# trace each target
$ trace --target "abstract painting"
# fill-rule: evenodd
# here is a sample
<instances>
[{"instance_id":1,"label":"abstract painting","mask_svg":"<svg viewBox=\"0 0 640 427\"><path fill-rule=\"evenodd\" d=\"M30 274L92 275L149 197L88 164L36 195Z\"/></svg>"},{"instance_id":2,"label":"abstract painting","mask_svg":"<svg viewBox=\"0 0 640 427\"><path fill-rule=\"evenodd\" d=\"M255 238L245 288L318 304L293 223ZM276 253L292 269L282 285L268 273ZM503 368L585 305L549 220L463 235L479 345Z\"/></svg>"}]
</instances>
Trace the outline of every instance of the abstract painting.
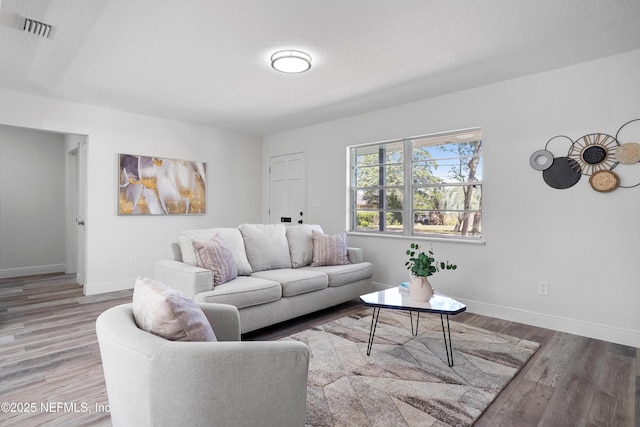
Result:
<instances>
[{"instance_id":1,"label":"abstract painting","mask_svg":"<svg viewBox=\"0 0 640 427\"><path fill-rule=\"evenodd\" d=\"M118 215L197 215L206 213L206 163L146 156L123 154L118 154L119 172L119 198Z\"/></svg>"}]
</instances>

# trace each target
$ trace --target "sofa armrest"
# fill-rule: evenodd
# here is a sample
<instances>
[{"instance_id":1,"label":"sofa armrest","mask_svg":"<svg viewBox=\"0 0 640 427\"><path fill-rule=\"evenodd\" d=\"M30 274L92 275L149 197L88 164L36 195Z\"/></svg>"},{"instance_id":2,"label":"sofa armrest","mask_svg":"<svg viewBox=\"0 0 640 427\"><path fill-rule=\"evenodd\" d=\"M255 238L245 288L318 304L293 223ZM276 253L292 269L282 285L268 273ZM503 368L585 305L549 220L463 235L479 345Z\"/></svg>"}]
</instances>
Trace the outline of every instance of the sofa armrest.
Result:
<instances>
[{"instance_id":1,"label":"sofa armrest","mask_svg":"<svg viewBox=\"0 0 640 427\"><path fill-rule=\"evenodd\" d=\"M209 303L198 303L212 327L218 341L241 341L241 327L239 314L238 310L235 306L227 304Z\"/></svg>"},{"instance_id":2,"label":"sofa armrest","mask_svg":"<svg viewBox=\"0 0 640 427\"><path fill-rule=\"evenodd\" d=\"M213 271L173 260L161 260L154 263L154 270L155 280L166 284L180 291L189 297L193 298L196 294L212 290L213 286Z\"/></svg>"},{"instance_id":3,"label":"sofa armrest","mask_svg":"<svg viewBox=\"0 0 640 427\"><path fill-rule=\"evenodd\" d=\"M360 248L356 248L351 247L347 248L347 253L349 260L350 263L354 264L363 262L363 250Z\"/></svg>"}]
</instances>

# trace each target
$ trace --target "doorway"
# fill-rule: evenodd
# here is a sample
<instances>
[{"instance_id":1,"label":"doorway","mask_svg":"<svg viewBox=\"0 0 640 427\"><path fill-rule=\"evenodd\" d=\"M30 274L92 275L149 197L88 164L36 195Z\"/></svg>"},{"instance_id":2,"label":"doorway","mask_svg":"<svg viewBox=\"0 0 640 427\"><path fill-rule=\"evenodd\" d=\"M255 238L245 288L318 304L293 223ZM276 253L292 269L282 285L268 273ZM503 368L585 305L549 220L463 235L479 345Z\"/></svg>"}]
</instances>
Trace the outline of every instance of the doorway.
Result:
<instances>
[{"instance_id":1,"label":"doorway","mask_svg":"<svg viewBox=\"0 0 640 427\"><path fill-rule=\"evenodd\" d=\"M66 146L71 149L67 152L67 193L68 197L66 221L67 226L66 241L67 252L66 257L66 274L76 273L76 283L84 285L86 281L85 267L86 259L86 182L87 170L86 166L87 152L86 136L74 135L66 135Z\"/></svg>"},{"instance_id":2,"label":"doorway","mask_svg":"<svg viewBox=\"0 0 640 427\"><path fill-rule=\"evenodd\" d=\"M0 204L3 208L0 213L0 278L7 278L66 272L73 274L80 268L80 283L84 283L86 245L84 233L78 233L76 222L69 226L69 218L84 214L86 210L86 190L80 190L75 187L86 188L86 162L87 136L47 130L0 124L0 190ZM70 151L79 147L79 151L70 156ZM36 240L38 245L30 246Z\"/></svg>"}]
</instances>

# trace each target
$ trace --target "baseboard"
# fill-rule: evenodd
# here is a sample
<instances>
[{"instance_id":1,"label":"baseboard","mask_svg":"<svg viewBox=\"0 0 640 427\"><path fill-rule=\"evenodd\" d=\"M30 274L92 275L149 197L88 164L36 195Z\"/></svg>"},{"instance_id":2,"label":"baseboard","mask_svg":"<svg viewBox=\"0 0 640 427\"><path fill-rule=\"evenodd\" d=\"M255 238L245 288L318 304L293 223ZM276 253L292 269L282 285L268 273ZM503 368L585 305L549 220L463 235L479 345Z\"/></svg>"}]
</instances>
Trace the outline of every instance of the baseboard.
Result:
<instances>
[{"instance_id":1,"label":"baseboard","mask_svg":"<svg viewBox=\"0 0 640 427\"><path fill-rule=\"evenodd\" d=\"M65 264L52 264L54 265L49 265L33 266L17 268L1 269L0 272L0 279L3 279L17 277L46 274L57 273L65 273Z\"/></svg>"},{"instance_id":2,"label":"baseboard","mask_svg":"<svg viewBox=\"0 0 640 427\"><path fill-rule=\"evenodd\" d=\"M502 306L471 300L455 298L467 306L467 312L482 315L557 331L564 332L638 348L640 348L640 331L606 325L558 316ZM373 287L374 291L389 289L389 285L374 282Z\"/></svg>"},{"instance_id":3,"label":"baseboard","mask_svg":"<svg viewBox=\"0 0 640 427\"><path fill-rule=\"evenodd\" d=\"M569 318L501 306L471 300L457 299L467 305L467 310L471 313L483 315L544 328L611 342L638 348L640 347L640 331L611 326Z\"/></svg>"},{"instance_id":4,"label":"baseboard","mask_svg":"<svg viewBox=\"0 0 640 427\"><path fill-rule=\"evenodd\" d=\"M122 290L129 289L133 289L135 282L135 278L132 279L92 284L84 284L83 291L84 295L92 295Z\"/></svg>"}]
</instances>

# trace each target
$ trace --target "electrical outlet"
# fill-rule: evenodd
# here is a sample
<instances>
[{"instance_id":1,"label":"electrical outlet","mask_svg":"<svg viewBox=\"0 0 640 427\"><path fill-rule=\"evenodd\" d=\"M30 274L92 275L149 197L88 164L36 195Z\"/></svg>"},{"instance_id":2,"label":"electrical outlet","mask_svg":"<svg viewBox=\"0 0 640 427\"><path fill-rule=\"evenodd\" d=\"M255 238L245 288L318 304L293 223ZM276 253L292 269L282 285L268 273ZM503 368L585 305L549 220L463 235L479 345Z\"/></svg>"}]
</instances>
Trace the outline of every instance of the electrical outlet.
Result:
<instances>
[{"instance_id":1,"label":"electrical outlet","mask_svg":"<svg viewBox=\"0 0 640 427\"><path fill-rule=\"evenodd\" d=\"M549 294L549 283L546 281L539 281L538 284L538 294L548 296Z\"/></svg>"},{"instance_id":2,"label":"electrical outlet","mask_svg":"<svg viewBox=\"0 0 640 427\"><path fill-rule=\"evenodd\" d=\"M135 256L130 256L129 261L129 265L132 266L136 265L136 263L137 261Z\"/></svg>"}]
</instances>

